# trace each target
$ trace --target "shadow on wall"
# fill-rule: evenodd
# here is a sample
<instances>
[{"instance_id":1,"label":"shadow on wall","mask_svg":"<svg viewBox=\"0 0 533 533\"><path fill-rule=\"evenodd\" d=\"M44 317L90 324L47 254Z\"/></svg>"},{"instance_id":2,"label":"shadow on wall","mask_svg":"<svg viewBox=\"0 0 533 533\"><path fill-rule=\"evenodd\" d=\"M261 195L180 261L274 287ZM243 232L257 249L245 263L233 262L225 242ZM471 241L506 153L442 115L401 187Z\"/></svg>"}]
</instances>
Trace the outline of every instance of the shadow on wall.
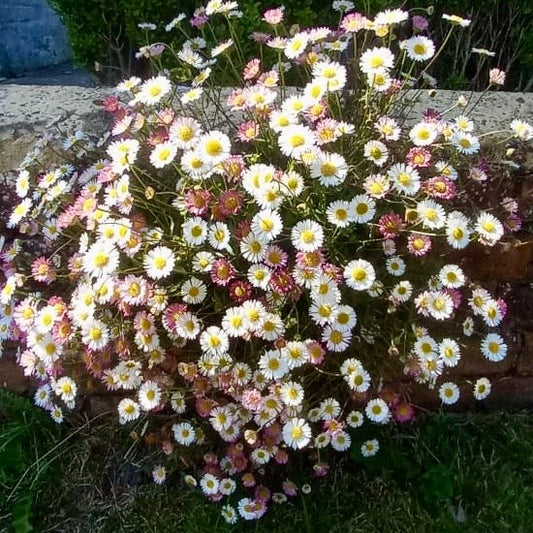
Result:
<instances>
[{"instance_id":1,"label":"shadow on wall","mask_svg":"<svg viewBox=\"0 0 533 533\"><path fill-rule=\"evenodd\" d=\"M0 76L9 78L18 76L26 71L63 63L70 59L70 51L65 28L56 13L51 9L46 0L9 0L0 2Z\"/></svg>"}]
</instances>

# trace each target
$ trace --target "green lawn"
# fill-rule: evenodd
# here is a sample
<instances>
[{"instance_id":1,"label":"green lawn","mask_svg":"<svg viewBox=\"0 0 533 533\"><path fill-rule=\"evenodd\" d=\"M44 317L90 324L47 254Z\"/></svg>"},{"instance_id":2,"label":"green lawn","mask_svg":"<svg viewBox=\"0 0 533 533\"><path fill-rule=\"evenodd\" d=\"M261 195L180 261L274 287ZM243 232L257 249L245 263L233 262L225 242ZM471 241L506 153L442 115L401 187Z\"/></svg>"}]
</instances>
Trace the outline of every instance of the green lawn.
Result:
<instances>
[{"instance_id":1,"label":"green lawn","mask_svg":"<svg viewBox=\"0 0 533 533\"><path fill-rule=\"evenodd\" d=\"M32 407L30 402L0 390L0 531L107 532L182 532L201 533L213 531L300 532L369 532L498 531L528 532L533 530L533 415L524 413L473 414L469 416L429 415L414 426L388 429L381 437L381 450L375 458L362 461L357 453L336 462L329 477L314 483L312 494L297 496L284 505L272 504L266 516L257 523L239 522L237 526L227 526L220 515L219 505L208 503L205 498L185 485L174 458L169 464L174 466L164 487L155 485L150 478L151 467L163 460L159 452L132 438L128 429L120 428L104 417L90 422L75 420L71 427L57 428L44 413ZM292 477L297 482L304 482L299 473L307 469L299 464Z\"/></svg>"}]
</instances>

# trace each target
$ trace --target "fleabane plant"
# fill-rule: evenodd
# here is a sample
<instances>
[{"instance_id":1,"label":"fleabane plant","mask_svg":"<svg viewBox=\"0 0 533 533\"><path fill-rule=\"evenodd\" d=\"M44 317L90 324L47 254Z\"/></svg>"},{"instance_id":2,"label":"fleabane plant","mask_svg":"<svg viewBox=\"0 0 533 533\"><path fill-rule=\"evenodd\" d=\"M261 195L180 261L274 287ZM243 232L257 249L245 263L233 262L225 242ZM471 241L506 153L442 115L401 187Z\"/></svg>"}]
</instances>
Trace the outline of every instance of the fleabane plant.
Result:
<instances>
[{"instance_id":1,"label":"fleabane plant","mask_svg":"<svg viewBox=\"0 0 533 533\"><path fill-rule=\"evenodd\" d=\"M80 370L121 396L116 419L125 425L155 412L168 416L160 431L165 451L205 458L187 478L214 501L224 500L222 512L227 521L261 518L271 501L281 502L297 491L293 481L270 485L271 471L286 469L294 455L306 453L316 476L326 475L330 457L347 449L368 458L378 452L379 440L359 438L360 427L412 421L415 412L406 395L381 393L383 380L398 384L403 374L431 387L446 405L458 401L459 389L447 372L476 351L495 363L505 358L508 346L498 329L506 313L506 304L470 279L459 263L463 252L472 242L491 247L521 225L516 202L508 197L498 211L465 212L459 196L473 183L487 180L489 169L479 155L480 141L463 99L446 111L428 109L415 122L406 123L401 104L429 80L428 71L441 50L421 29L408 38L409 14L401 9L382 11L372 19L355 11L352 2L333 2L339 25L286 32L282 7L264 12L265 33L253 35L259 49L257 57L244 58L241 45L231 38L209 45L210 29L226 24L233 37L241 14L235 2L210 1L189 20L182 14L165 27L188 37L179 49L155 42L140 51L161 65L164 55L178 62L177 72L191 74L187 87L178 86L168 70L146 80L126 79L104 105L115 119L107 140L92 146L82 134L66 140L65 149L73 163L45 171L28 158L15 183L20 203L14 207L8 226L42 234L46 252L29 260L20 241L4 244L3 259L6 278L0 290L2 338L18 341L20 366L39 383L34 399L59 423L87 382ZM532 136L531 125L516 119L506 136L527 142ZM216 69L239 73L235 88L217 88ZM474 385L473 396L481 400L490 393L491 383L483 377ZM469 21L449 15L450 32ZM499 85L505 73L492 74L488 85ZM157 483L165 481L165 467L157 466ZM300 88L286 86L288 78L300 81Z\"/></svg>"}]
</instances>

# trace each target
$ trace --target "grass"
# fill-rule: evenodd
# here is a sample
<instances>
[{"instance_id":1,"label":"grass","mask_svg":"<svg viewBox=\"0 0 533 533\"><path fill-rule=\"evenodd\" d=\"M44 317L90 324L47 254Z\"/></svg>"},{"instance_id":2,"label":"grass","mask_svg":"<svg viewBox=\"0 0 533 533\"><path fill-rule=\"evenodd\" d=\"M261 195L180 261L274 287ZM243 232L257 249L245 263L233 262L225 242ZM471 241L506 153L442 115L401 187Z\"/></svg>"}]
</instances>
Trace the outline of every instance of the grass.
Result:
<instances>
[{"instance_id":1,"label":"grass","mask_svg":"<svg viewBox=\"0 0 533 533\"><path fill-rule=\"evenodd\" d=\"M219 507L184 485L181 472L176 467L164 486L156 486L149 477L153 465L163 461L160 452L130 435L129 431L104 418L60 431L25 401L2 392L0 396L0 443L5 443L7 438L18 451L11 458L11 467L6 469L5 456L0 455L0 495L3 511L0 521L0 531L101 532L170 532L203 533L208 531L279 532L445 532L512 531L516 533L531 531L533 520L533 415L525 413L495 413L464 416L432 415L410 428L388 429L381 439L382 448L376 457L363 462L356 453L338 460L328 477L313 484L313 492L308 495L299 495L282 506L273 506L259 523L240 522L236 527L227 526L219 513ZM3 404L21 401L23 408L16 415ZM294 481L301 482L299 468L292 473ZM0 454L5 453L6 445L0 444ZM178 467L172 455L170 463Z\"/></svg>"}]
</instances>

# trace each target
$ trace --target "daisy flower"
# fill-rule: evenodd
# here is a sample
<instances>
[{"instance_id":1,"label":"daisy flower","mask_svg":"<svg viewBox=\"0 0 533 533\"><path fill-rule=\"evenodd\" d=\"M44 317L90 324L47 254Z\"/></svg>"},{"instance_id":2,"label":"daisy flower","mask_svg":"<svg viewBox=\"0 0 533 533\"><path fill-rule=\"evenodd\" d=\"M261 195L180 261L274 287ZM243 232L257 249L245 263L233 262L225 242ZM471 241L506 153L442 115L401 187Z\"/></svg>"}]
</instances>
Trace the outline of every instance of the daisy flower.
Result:
<instances>
[{"instance_id":1,"label":"daisy flower","mask_svg":"<svg viewBox=\"0 0 533 533\"><path fill-rule=\"evenodd\" d=\"M204 243L208 236L208 225L202 218L198 217L193 217L188 219L183 223L181 228L183 237L187 244L194 246L198 246Z\"/></svg>"},{"instance_id":2,"label":"daisy flower","mask_svg":"<svg viewBox=\"0 0 533 533\"><path fill-rule=\"evenodd\" d=\"M314 162L311 167L311 176L318 179L321 185L328 187L336 186L343 182L348 172L348 166L346 160L340 155L336 153L319 152L317 159Z\"/></svg>"},{"instance_id":3,"label":"daisy flower","mask_svg":"<svg viewBox=\"0 0 533 533\"><path fill-rule=\"evenodd\" d=\"M169 79L163 76L157 76L149 79L142 84L136 98L140 102L147 105L155 105L166 95L171 91L171 83Z\"/></svg>"},{"instance_id":4,"label":"daisy flower","mask_svg":"<svg viewBox=\"0 0 533 533\"><path fill-rule=\"evenodd\" d=\"M269 242L276 238L281 232L283 228L282 220L278 212L274 210L266 209L256 214L252 219L251 230L262 239Z\"/></svg>"},{"instance_id":5,"label":"daisy flower","mask_svg":"<svg viewBox=\"0 0 533 533\"><path fill-rule=\"evenodd\" d=\"M341 352L347 349L350 343L352 336L350 331L335 329L333 326L329 325L323 329L321 340L325 343L328 350L335 352Z\"/></svg>"},{"instance_id":6,"label":"daisy flower","mask_svg":"<svg viewBox=\"0 0 533 533\"><path fill-rule=\"evenodd\" d=\"M97 241L91 245L83 257L83 269L89 276L97 278L113 274L118 267L119 261L119 253L116 249L113 244L106 241Z\"/></svg>"},{"instance_id":7,"label":"daisy flower","mask_svg":"<svg viewBox=\"0 0 533 533\"><path fill-rule=\"evenodd\" d=\"M268 350L259 358L259 368L266 379L279 379L289 372L289 368L286 359L279 350Z\"/></svg>"},{"instance_id":8,"label":"daisy flower","mask_svg":"<svg viewBox=\"0 0 533 533\"><path fill-rule=\"evenodd\" d=\"M398 24L407 20L408 20L409 16L408 12L400 9L387 9L375 15L373 23L377 26L389 26L394 24Z\"/></svg>"},{"instance_id":9,"label":"daisy flower","mask_svg":"<svg viewBox=\"0 0 533 533\"><path fill-rule=\"evenodd\" d=\"M419 35L412 37L403 43L403 47L406 51L408 57L414 61L426 61L435 55L435 46L432 40L422 35Z\"/></svg>"},{"instance_id":10,"label":"daisy flower","mask_svg":"<svg viewBox=\"0 0 533 533\"><path fill-rule=\"evenodd\" d=\"M54 422L59 424L63 422L64 417L63 412L61 408L55 404L54 403L51 407L50 411L50 415Z\"/></svg>"},{"instance_id":11,"label":"daisy flower","mask_svg":"<svg viewBox=\"0 0 533 533\"><path fill-rule=\"evenodd\" d=\"M389 168L387 175L393 187L401 194L412 196L417 193L420 188L420 176L417 170L410 166L402 163L396 163Z\"/></svg>"},{"instance_id":12,"label":"daisy flower","mask_svg":"<svg viewBox=\"0 0 533 533\"><path fill-rule=\"evenodd\" d=\"M7 228L13 228L27 215L30 210L32 206L32 202L30 198L24 198L13 210L7 223Z\"/></svg>"},{"instance_id":13,"label":"daisy flower","mask_svg":"<svg viewBox=\"0 0 533 533\"><path fill-rule=\"evenodd\" d=\"M479 139L470 133L461 131L453 134L450 140L452 144L457 150L458 152L466 155L470 155L479 152L480 146Z\"/></svg>"},{"instance_id":14,"label":"daisy flower","mask_svg":"<svg viewBox=\"0 0 533 533\"><path fill-rule=\"evenodd\" d=\"M450 295L443 292L438 291L436 292L430 292L428 296L427 310L431 316L437 320L444 320L448 318L452 315L453 311L453 301Z\"/></svg>"},{"instance_id":15,"label":"daisy flower","mask_svg":"<svg viewBox=\"0 0 533 533\"><path fill-rule=\"evenodd\" d=\"M177 151L177 146L173 142L167 141L158 144L150 154L150 161L154 167L159 169L164 167L171 163L174 159L176 155Z\"/></svg>"},{"instance_id":16,"label":"daisy flower","mask_svg":"<svg viewBox=\"0 0 533 533\"><path fill-rule=\"evenodd\" d=\"M365 224L372 220L376 212L376 204L374 199L364 194L362 194L353 198L350 202L350 218L354 223Z\"/></svg>"},{"instance_id":17,"label":"daisy flower","mask_svg":"<svg viewBox=\"0 0 533 533\"><path fill-rule=\"evenodd\" d=\"M349 262L346 266L343 273L346 283L352 289L360 291L370 289L376 278L375 271L371 263L362 259L357 259Z\"/></svg>"},{"instance_id":18,"label":"daisy flower","mask_svg":"<svg viewBox=\"0 0 533 533\"><path fill-rule=\"evenodd\" d=\"M293 124L283 128L279 135L278 142L281 152L288 157L298 158L305 152L311 149L314 145L314 136L313 132L309 127L297 124Z\"/></svg>"},{"instance_id":19,"label":"daisy flower","mask_svg":"<svg viewBox=\"0 0 533 533\"><path fill-rule=\"evenodd\" d=\"M329 204L326 211L326 216L328 221L335 226L344 228L348 226L351 221L351 217L350 214L352 210L350 202L345 201L341 200L337 200Z\"/></svg>"},{"instance_id":20,"label":"daisy flower","mask_svg":"<svg viewBox=\"0 0 533 533\"><path fill-rule=\"evenodd\" d=\"M360 427L363 425L364 421L364 414L359 411L352 410L346 417L346 422L348 426L355 429Z\"/></svg>"},{"instance_id":21,"label":"daisy flower","mask_svg":"<svg viewBox=\"0 0 533 533\"><path fill-rule=\"evenodd\" d=\"M404 274L406 269L405 262L401 258L397 256L387 258L386 264L387 272L392 275L396 276L400 276Z\"/></svg>"},{"instance_id":22,"label":"daisy flower","mask_svg":"<svg viewBox=\"0 0 533 533\"><path fill-rule=\"evenodd\" d=\"M296 249L303 252L311 252L320 248L323 243L324 235L322 227L314 221L309 219L298 222L291 230L291 242Z\"/></svg>"},{"instance_id":23,"label":"daisy flower","mask_svg":"<svg viewBox=\"0 0 533 533\"><path fill-rule=\"evenodd\" d=\"M452 289L459 288L463 286L465 282L465 276L462 270L458 265L448 264L441 268L438 275L440 281L444 287Z\"/></svg>"},{"instance_id":24,"label":"daisy flower","mask_svg":"<svg viewBox=\"0 0 533 533\"><path fill-rule=\"evenodd\" d=\"M352 391L360 393L366 392L370 388L371 380L369 373L362 368L354 371L343 377Z\"/></svg>"},{"instance_id":25,"label":"daisy flower","mask_svg":"<svg viewBox=\"0 0 533 533\"><path fill-rule=\"evenodd\" d=\"M296 406L300 405L303 401L304 397L304 388L298 383L293 381L289 381L284 383L280 386L279 393L281 400L288 406Z\"/></svg>"},{"instance_id":26,"label":"daisy flower","mask_svg":"<svg viewBox=\"0 0 533 533\"><path fill-rule=\"evenodd\" d=\"M456 403L460 397L460 393L459 389L455 383L451 382L446 382L441 385L439 389L439 396L442 402L443 403L449 405Z\"/></svg>"},{"instance_id":27,"label":"daisy flower","mask_svg":"<svg viewBox=\"0 0 533 533\"><path fill-rule=\"evenodd\" d=\"M305 420L300 418L291 418L283 425L282 434L283 440L287 446L296 449L304 448L310 441L312 435L311 428Z\"/></svg>"},{"instance_id":28,"label":"daisy flower","mask_svg":"<svg viewBox=\"0 0 533 533\"><path fill-rule=\"evenodd\" d=\"M193 427L189 422L183 422L178 424L173 424L172 429L175 440L180 444L185 446L189 446L195 442L196 438L196 433Z\"/></svg>"},{"instance_id":29,"label":"daisy flower","mask_svg":"<svg viewBox=\"0 0 533 533\"><path fill-rule=\"evenodd\" d=\"M446 224L446 213L443 207L439 204L432 200L423 200L417 204L416 209L418 216L421 221L423 226L429 229L438 229L443 228Z\"/></svg>"},{"instance_id":30,"label":"daisy flower","mask_svg":"<svg viewBox=\"0 0 533 533\"><path fill-rule=\"evenodd\" d=\"M494 362L498 362L504 359L507 353L508 348L501 336L495 333L490 333L482 340L481 345L481 351L484 356L489 360Z\"/></svg>"},{"instance_id":31,"label":"daisy flower","mask_svg":"<svg viewBox=\"0 0 533 533\"><path fill-rule=\"evenodd\" d=\"M169 139L177 148L185 150L192 148L196 143L199 137L202 133L202 129L200 123L191 117L178 117L172 124L169 130Z\"/></svg>"},{"instance_id":32,"label":"daisy flower","mask_svg":"<svg viewBox=\"0 0 533 533\"><path fill-rule=\"evenodd\" d=\"M388 149L386 145L380 141L375 140L371 140L366 143L364 147L364 156L378 166L383 166L388 158Z\"/></svg>"},{"instance_id":33,"label":"daisy flower","mask_svg":"<svg viewBox=\"0 0 533 533\"><path fill-rule=\"evenodd\" d=\"M75 382L70 377L64 376L57 380L54 385L54 393L62 399L66 403L74 401L77 393L77 386Z\"/></svg>"},{"instance_id":34,"label":"daisy flower","mask_svg":"<svg viewBox=\"0 0 533 533\"><path fill-rule=\"evenodd\" d=\"M488 397L491 391L491 382L486 378L483 377L478 379L474 385L474 391L473 393L476 400L483 400Z\"/></svg>"},{"instance_id":35,"label":"daisy flower","mask_svg":"<svg viewBox=\"0 0 533 533\"><path fill-rule=\"evenodd\" d=\"M496 301L491 298L484 304L481 310L481 316L484 321L487 325L491 327L495 327L499 325L503 318L502 310Z\"/></svg>"},{"instance_id":36,"label":"daisy flower","mask_svg":"<svg viewBox=\"0 0 533 533\"><path fill-rule=\"evenodd\" d=\"M149 277L156 280L164 278L171 274L175 263L175 258L173 252L169 248L162 246L158 246L147 253L144 259L143 265Z\"/></svg>"},{"instance_id":37,"label":"daisy flower","mask_svg":"<svg viewBox=\"0 0 533 533\"><path fill-rule=\"evenodd\" d=\"M510 127L515 137L521 140L527 141L533 138L533 127L529 124L522 120L516 119L511 122Z\"/></svg>"},{"instance_id":38,"label":"daisy flower","mask_svg":"<svg viewBox=\"0 0 533 533\"><path fill-rule=\"evenodd\" d=\"M222 327L229 337L241 337L245 335L248 330L247 326L246 319L244 312L241 308L237 307L232 307L227 310L222 320Z\"/></svg>"},{"instance_id":39,"label":"daisy flower","mask_svg":"<svg viewBox=\"0 0 533 533\"><path fill-rule=\"evenodd\" d=\"M364 441L361 447L361 454L365 457L371 457L375 455L376 455L379 450L379 441L375 439Z\"/></svg>"},{"instance_id":40,"label":"daisy flower","mask_svg":"<svg viewBox=\"0 0 533 533\"><path fill-rule=\"evenodd\" d=\"M127 422L135 420L140 417L140 408L138 403L128 398L124 398L119 402L118 406L119 420L121 424L125 424Z\"/></svg>"},{"instance_id":41,"label":"daisy flower","mask_svg":"<svg viewBox=\"0 0 533 533\"><path fill-rule=\"evenodd\" d=\"M147 411L151 410L155 408L160 404L162 396L161 390L157 383L153 381L145 381L141 386L138 391L138 397L140 405L143 410Z\"/></svg>"},{"instance_id":42,"label":"daisy flower","mask_svg":"<svg viewBox=\"0 0 533 533\"><path fill-rule=\"evenodd\" d=\"M231 235L229 228L225 223L221 222L217 222L209 228L208 235L208 241L211 246L217 250L223 250L229 248L229 243Z\"/></svg>"},{"instance_id":43,"label":"daisy flower","mask_svg":"<svg viewBox=\"0 0 533 533\"><path fill-rule=\"evenodd\" d=\"M326 83L327 90L332 92L340 90L345 86L347 77L346 71L346 67L337 62L324 61L320 61L313 65L312 74L315 80L322 81Z\"/></svg>"},{"instance_id":44,"label":"daisy flower","mask_svg":"<svg viewBox=\"0 0 533 533\"><path fill-rule=\"evenodd\" d=\"M458 25L462 27L466 27L470 25L471 24L471 20L463 18L457 15L453 15L443 14L442 17L443 19L448 21L452 24L454 25Z\"/></svg>"},{"instance_id":45,"label":"daisy flower","mask_svg":"<svg viewBox=\"0 0 533 533\"><path fill-rule=\"evenodd\" d=\"M417 146L428 146L432 144L436 139L438 135L438 130L434 124L427 122L420 122L411 128L409 135L410 140Z\"/></svg>"},{"instance_id":46,"label":"daisy flower","mask_svg":"<svg viewBox=\"0 0 533 533\"><path fill-rule=\"evenodd\" d=\"M460 359L460 349L458 344L455 340L448 338L443 338L439 345L438 352L445 366L451 367L455 367L458 363Z\"/></svg>"},{"instance_id":47,"label":"daisy flower","mask_svg":"<svg viewBox=\"0 0 533 533\"><path fill-rule=\"evenodd\" d=\"M477 231L482 242L491 245L498 241L503 236L504 230L502 223L497 218L491 214L483 211L478 217L474 226L475 231Z\"/></svg>"},{"instance_id":48,"label":"daisy flower","mask_svg":"<svg viewBox=\"0 0 533 533\"><path fill-rule=\"evenodd\" d=\"M470 242L471 231L469 228L469 221L463 214L456 211L449 213L446 220L446 235L448 244L455 249L464 249Z\"/></svg>"},{"instance_id":49,"label":"daisy flower","mask_svg":"<svg viewBox=\"0 0 533 533\"><path fill-rule=\"evenodd\" d=\"M200 336L200 343L203 353L211 355L220 355L226 353L229 347L229 340L227 334L220 328L216 326L209 326Z\"/></svg>"},{"instance_id":50,"label":"daisy flower","mask_svg":"<svg viewBox=\"0 0 533 533\"><path fill-rule=\"evenodd\" d=\"M210 473L206 473L200 480L199 484L204 494L209 495L215 495L218 491L219 485L219 481L217 477Z\"/></svg>"},{"instance_id":51,"label":"daisy flower","mask_svg":"<svg viewBox=\"0 0 533 533\"><path fill-rule=\"evenodd\" d=\"M231 143L229 137L225 134L217 130L213 130L200 136L196 147L201 157L205 159L210 165L216 165L229 157L231 148Z\"/></svg>"},{"instance_id":52,"label":"daisy flower","mask_svg":"<svg viewBox=\"0 0 533 533\"><path fill-rule=\"evenodd\" d=\"M360 61L360 68L362 72L368 75L382 68L389 69L394 66L394 56L390 49L385 47L376 47L366 50L362 55Z\"/></svg>"},{"instance_id":53,"label":"daisy flower","mask_svg":"<svg viewBox=\"0 0 533 533\"><path fill-rule=\"evenodd\" d=\"M305 50L308 43L308 38L307 33L299 32L286 42L284 52L287 58L294 59L301 55Z\"/></svg>"},{"instance_id":54,"label":"daisy flower","mask_svg":"<svg viewBox=\"0 0 533 533\"><path fill-rule=\"evenodd\" d=\"M152 470L152 477L155 483L159 485L161 485L165 482L166 478L166 470L164 466L158 465Z\"/></svg>"},{"instance_id":55,"label":"daisy flower","mask_svg":"<svg viewBox=\"0 0 533 533\"><path fill-rule=\"evenodd\" d=\"M389 421L391 414L388 406L385 401L379 398L368 401L365 410L365 414L372 422L380 424L385 424Z\"/></svg>"}]
</instances>

